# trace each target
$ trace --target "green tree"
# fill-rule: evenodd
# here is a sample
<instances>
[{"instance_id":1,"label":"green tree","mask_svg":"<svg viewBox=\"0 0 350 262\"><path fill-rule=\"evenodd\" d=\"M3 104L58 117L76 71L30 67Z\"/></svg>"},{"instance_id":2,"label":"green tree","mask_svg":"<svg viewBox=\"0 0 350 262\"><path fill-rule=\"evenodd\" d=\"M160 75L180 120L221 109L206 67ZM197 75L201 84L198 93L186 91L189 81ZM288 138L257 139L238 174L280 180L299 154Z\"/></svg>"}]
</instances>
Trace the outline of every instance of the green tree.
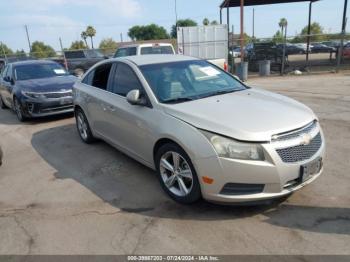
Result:
<instances>
[{"instance_id":1,"label":"green tree","mask_svg":"<svg viewBox=\"0 0 350 262\"><path fill-rule=\"evenodd\" d=\"M26 57L26 54L24 50L22 49L20 50L16 50L15 55L17 57Z\"/></svg>"},{"instance_id":2,"label":"green tree","mask_svg":"<svg viewBox=\"0 0 350 262\"><path fill-rule=\"evenodd\" d=\"M88 26L85 32L86 32L87 37L90 37L91 43L91 47L94 48L93 42L93 38L96 34L96 31L94 27L92 26Z\"/></svg>"},{"instance_id":3,"label":"green tree","mask_svg":"<svg viewBox=\"0 0 350 262\"><path fill-rule=\"evenodd\" d=\"M203 23L204 26L208 26L210 23L209 19L208 18L204 18L202 23Z\"/></svg>"},{"instance_id":4,"label":"green tree","mask_svg":"<svg viewBox=\"0 0 350 262\"><path fill-rule=\"evenodd\" d=\"M87 47L85 43L83 42L85 41L79 40L72 42L70 47L69 50L76 50L87 49Z\"/></svg>"},{"instance_id":5,"label":"green tree","mask_svg":"<svg viewBox=\"0 0 350 262\"><path fill-rule=\"evenodd\" d=\"M143 40L150 40L161 39L165 39L169 38L169 36L165 28L157 25L155 24L149 24L151 25L139 26L134 26L128 30L128 36L133 40L138 40L136 41Z\"/></svg>"},{"instance_id":6,"label":"green tree","mask_svg":"<svg viewBox=\"0 0 350 262\"><path fill-rule=\"evenodd\" d=\"M84 42L86 47L88 48L87 39L88 36L87 35L86 31L83 31L81 34L81 38L82 38Z\"/></svg>"},{"instance_id":7,"label":"green tree","mask_svg":"<svg viewBox=\"0 0 350 262\"><path fill-rule=\"evenodd\" d=\"M284 36L286 27L287 27L288 23L286 18L281 18L278 24L281 30L280 31L281 35Z\"/></svg>"},{"instance_id":8,"label":"green tree","mask_svg":"<svg viewBox=\"0 0 350 262\"><path fill-rule=\"evenodd\" d=\"M99 48L105 50L109 50L107 49L112 50L110 49L115 50L116 50L118 45L116 41L115 41L111 38L105 38L103 39L102 39L99 45Z\"/></svg>"},{"instance_id":9,"label":"green tree","mask_svg":"<svg viewBox=\"0 0 350 262\"><path fill-rule=\"evenodd\" d=\"M8 56L9 55L13 55L13 51L5 44L1 42L0 43L0 57L3 57L4 55Z\"/></svg>"},{"instance_id":10,"label":"green tree","mask_svg":"<svg viewBox=\"0 0 350 262\"><path fill-rule=\"evenodd\" d=\"M171 37L173 38L177 38L177 27L184 27L197 26L198 24L194 20L188 19L184 19L182 20L178 20L176 24L177 25L173 25L171 31Z\"/></svg>"},{"instance_id":11,"label":"green tree","mask_svg":"<svg viewBox=\"0 0 350 262\"><path fill-rule=\"evenodd\" d=\"M37 58L45 58L52 57L56 56L56 53L52 47L44 43L39 41L34 41L36 42L33 42L31 47L32 49L31 55Z\"/></svg>"},{"instance_id":12,"label":"green tree","mask_svg":"<svg viewBox=\"0 0 350 262\"><path fill-rule=\"evenodd\" d=\"M274 41L272 42L278 43L282 43L284 38L282 33L279 29L274 35L272 40Z\"/></svg>"},{"instance_id":13,"label":"green tree","mask_svg":"<svg viewBox=\"0 0 350 262\"><path fill-rule=\"evenodd\" d=\"M218 21L214 20L210 22L210 25L218 25L219 24Z\"/></svg>"},{"instance_id":14,"label":"green tree","mask_svg":"<svg viewBox=\"0 0 350 262\"><path fill-rule=\"evenodd\" d=\"M310 32L311 36L310 39L312 41L320 41L325 40L325 36L321 35L324 33L323 28L319 23L315 22L313 22L310 26ZM306 26L302 29L301 34L301 39L302 41L306 41L308 32L308 26Z\"/></svg>"}]
</instances>

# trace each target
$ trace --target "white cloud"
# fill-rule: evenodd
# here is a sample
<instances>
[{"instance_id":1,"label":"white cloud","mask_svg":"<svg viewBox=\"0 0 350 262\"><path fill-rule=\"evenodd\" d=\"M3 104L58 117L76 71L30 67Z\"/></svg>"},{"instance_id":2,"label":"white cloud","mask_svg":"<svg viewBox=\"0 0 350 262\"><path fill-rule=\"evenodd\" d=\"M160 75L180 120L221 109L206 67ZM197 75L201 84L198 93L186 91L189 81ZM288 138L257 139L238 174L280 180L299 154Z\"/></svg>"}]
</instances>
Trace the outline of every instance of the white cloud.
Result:
<instances>
[{"instance_id":1,"label":"white cloud","mask_svg":"<svg viewBox=\"0 0 350 262\"><path fill-rule=\"evenodd\" d=\"M118 15L124 18L134 18L140 16L142 9L142 7L138 0L79 0L34 0L30 1L22 0L13 0L7 3L8 6L12 5L16 11L35 12L33 13L43 12L51 10L53 11L57 8L70 6L73 8L80 8L85 7L91 9L91 12L99 11L104 14L109 16L114 15L114 16Z\"/></svg>"}]
</instances>

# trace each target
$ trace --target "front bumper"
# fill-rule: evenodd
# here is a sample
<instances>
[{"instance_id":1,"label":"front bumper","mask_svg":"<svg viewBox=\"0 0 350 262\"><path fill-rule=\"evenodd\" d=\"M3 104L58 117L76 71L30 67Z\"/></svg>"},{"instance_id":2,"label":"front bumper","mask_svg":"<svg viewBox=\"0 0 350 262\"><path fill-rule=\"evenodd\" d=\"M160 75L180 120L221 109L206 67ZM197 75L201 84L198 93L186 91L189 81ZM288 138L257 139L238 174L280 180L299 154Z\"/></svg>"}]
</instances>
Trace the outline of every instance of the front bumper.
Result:
<instances>
[{"instance_id":1,"label":"front bumper","mask_svg":"<svg viewBox=\"0 0 350 262\"><path fill-rule=\"evenodd\" d=\"M24 112L23 112L26 117L41 117L68 113L72 113L74 110L73 101L72 97L63 97L65 98L39 100L27 98L23 98L21 101L22 107Z\"/></svg>"},{"instance_id":2,"label":"front bumper","mask_svg":"<svg viewBox=\"0 0 350 262\"><path fill-rule=\"evenodd\" d=\"M304 182L300 182L300 174L301 166L320 158L324 159L325 151L325 143L323 134L321 132L323 143L317 152L310 158L304 161L293 163L284 163L272 144L263 144L266 158L266 161L253 161L229 159L216 157L201 159L195 159L193 162L197 171L201 186L203 198L216 202L252 202L277 198L289 195L294 192L311 183L319 177L323 170L323 168L309 179ZM227 194L222 192L225 185L233 183L239 185L263 185L261 192L254 192L250 194L249 191L239 194ZM215 181L211 184L204 183L202 179L203 175L211 178Z\"/></svg>"}]
</instances>

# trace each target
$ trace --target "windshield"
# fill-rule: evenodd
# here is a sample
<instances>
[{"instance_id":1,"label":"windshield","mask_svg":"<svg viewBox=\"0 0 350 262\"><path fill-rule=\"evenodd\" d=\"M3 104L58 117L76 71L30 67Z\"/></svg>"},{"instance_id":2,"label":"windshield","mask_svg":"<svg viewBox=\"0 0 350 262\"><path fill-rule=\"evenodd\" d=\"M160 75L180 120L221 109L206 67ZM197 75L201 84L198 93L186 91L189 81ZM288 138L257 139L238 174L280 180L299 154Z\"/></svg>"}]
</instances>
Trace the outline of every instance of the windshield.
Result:
<instances>
[{"instance_id":1,"label":"windshield","mask_svg":"<svg viewBox=\"0 0 350 262\"><path fill-rule=\"evenodd\" d=\"M229 74L206 61L198 60L191 61L185 61L139 66L142 72L158 100L163 103L174 103L188 101L202 98L246 89L246 87Z\"/></svg>"},{"instance_id":2,"label":"windshield","mask_svg":"<svg viewBox=\"0 0 350 262\"><path fill-rule=\"evenodd\" d=\"M49 63L47 64L33 64L21 65L17 65L14 70L16 80L26 80L44 78L67 75L67 73L65 69L60 65L55 63Z\"/></svg>"},{"instance_id":3,"label":"windshield","mask_svg":"<svg viewBox=\"0 0 350 262\"><path fill-rule=\"evenodd\" d=\"M141 55L156 54L174 54L174 52L171 46L154 46L150 47L142 47L141 50Z\"/></svg>"}]
</instances>

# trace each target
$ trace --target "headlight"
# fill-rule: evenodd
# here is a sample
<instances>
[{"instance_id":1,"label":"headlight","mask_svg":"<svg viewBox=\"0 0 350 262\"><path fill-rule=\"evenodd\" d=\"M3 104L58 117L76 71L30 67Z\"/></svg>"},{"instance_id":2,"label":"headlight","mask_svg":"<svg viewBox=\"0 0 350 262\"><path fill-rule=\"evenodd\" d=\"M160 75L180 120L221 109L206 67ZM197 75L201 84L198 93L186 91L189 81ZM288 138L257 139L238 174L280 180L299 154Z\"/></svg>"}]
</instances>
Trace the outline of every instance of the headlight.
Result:
<instances>
[{"instance_id":1,"label":"headlight","mask_svg":"<svg viewBox=\"0 0 350 262\"><path fill-rule=\"evenodd\" d=\"M45 98L45 95L41 93L31 92L25 91L21 91L22 94L27 97L32 98L37 98L35 99L41 98Z\"/></svg>"},{"instance_id":2,"label":"headlight","mask_svg":"<svg viewBox=\"0 0 350 262\"><path fill-rule=\"evenodd\" d=\"M235 140L218 135L205 131L201 131L209 140L215 149L219 157L246 160L259 160L261 161L265 159L262 146L258 144L239 142Z\"/></svg>"}]
</instances>

